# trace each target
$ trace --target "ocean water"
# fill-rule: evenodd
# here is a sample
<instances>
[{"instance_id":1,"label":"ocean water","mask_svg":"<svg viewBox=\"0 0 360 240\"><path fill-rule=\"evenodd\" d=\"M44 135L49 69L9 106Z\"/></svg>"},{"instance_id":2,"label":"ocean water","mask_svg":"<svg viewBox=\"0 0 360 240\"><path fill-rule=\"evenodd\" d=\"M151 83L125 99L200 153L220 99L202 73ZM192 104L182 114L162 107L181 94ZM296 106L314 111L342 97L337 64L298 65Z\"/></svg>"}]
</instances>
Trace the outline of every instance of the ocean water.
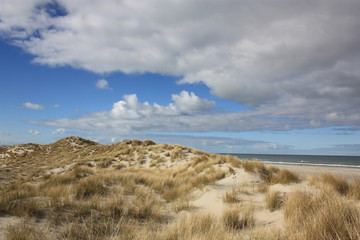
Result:
<instances>
[{"instance_id":1,"label":"ocean water","mask_svg":"<svg viewBox=\"0 0 360 240\"><path fill-rule=\"evenodd\" d=\"M315 166L338 167L358 168L360 171L360 156L335 156L313 155L286 155L264 154L228 154L236 156L241 159L257 160L265 163L280 164L296 165Z\"/></svg>"}]
</instances>

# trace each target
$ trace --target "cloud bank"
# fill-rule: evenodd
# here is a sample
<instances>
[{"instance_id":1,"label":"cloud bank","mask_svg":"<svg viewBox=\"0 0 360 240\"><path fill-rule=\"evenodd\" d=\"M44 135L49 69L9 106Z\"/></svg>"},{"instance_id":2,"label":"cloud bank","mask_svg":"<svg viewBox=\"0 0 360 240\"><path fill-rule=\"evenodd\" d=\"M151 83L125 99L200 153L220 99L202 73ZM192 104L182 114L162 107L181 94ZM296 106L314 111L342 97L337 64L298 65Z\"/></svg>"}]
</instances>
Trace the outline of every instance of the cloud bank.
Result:
<instances>
[{"instance_id":1,"label":"cloud bank","mask_svg":"<svg viewBox=\"0 0 360 240\"><path fill-rule=\"evenodd\" d=\"M214 102L199 97L193 93L182 91L181 93L172 95L173 102L165 106L155 103L151 104L147 102L139 102L136 94L124 95L122 100L115 102L110 110L97 112L81 115L75 118L51 119L34 123L52 127L65 128L76 128L86 130L93 133L124 134L147 132L227 132L256 131L284 131L296 129L301 129L334 126L346 123L346 125L358 125L360 118L360 114L354 113L347 118L333 114L320 116L318 112L310 113L305 116L298 116L295 108L292 118L285 118L279 113L267 108L237 112L228 112L217 109Z\"/></svg>"},{"instance_id":2,"label":"cloud bank","mask_svg":"<svg viewBox=\"0 0 360 240\"><path fill-rule=\"evenodd\" d=\"M360 120L360 46L360 2L356 0L321 0L311 1L279 0L236 1L196 0L171 1L165 0L148 1L144 0L131 1L106 0L102 1L68 0L55 1L33 0L1 1L0 18L0 36L35 56L32 62L52 66L69 66L99 73L109 73L119 71L126 73L142 73L149 72L181 77L180 83L205 83L215 96L250 107L250 111L220 114L205 113L204 109L210 108L211 104L195 100L193 95L173 97L173 105L166 106L150 105L137 102L136 96L129 95L119 102L115 103L112 110L80 116L76 119L59 119L46 122L53 125L72 125L111 128L126 123L125 128L132 129L169 131L177 127L181 131L205 131L204 128L222 131L269 130L280 130L330 126L345 126L359 128ZM184 105L179 101L189 101L192 105ZM127 122L127 119L136 119L136 124ZM88 123L86 119L94 119L94 123ZM110 119L110 123L104 123L102 119Z\"/></svg>"}]
</instances>

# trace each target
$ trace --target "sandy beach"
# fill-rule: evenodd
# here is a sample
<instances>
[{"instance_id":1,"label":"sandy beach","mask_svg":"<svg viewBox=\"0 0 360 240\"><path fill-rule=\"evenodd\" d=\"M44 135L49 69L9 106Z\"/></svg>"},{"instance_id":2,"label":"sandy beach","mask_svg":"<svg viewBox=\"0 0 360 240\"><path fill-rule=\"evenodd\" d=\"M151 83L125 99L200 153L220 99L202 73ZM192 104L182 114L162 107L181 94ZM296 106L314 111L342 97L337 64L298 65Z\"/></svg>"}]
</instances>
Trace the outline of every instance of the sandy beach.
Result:
<instances>
[{"instance_id":1,"label":"sandy beach","mask_svg":"<svg viewBox=\"0 0 360 240\"><path fill-rule=\"evenodd\" d=\"M360 177L360 169L355 168L337 167L314 166L301 166L297 165L275 164L267 164L268 166L272 165L280 168L289 170L296 173L300 176L303 177L307 175L317 175L323 173L330 173L334 175L343 177L347 179L358 178Z\"/></svg>"}]
</instances>

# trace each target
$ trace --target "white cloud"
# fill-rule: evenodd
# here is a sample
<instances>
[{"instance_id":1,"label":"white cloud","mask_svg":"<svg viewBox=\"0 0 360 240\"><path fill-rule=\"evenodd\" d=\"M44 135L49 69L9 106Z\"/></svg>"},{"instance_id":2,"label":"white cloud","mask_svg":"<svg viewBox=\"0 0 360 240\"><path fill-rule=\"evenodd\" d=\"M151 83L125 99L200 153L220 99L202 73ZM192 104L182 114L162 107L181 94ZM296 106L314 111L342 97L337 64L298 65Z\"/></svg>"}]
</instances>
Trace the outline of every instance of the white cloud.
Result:
<instances>
[{"instance_id":1,"label":"white cloud","mask_svg":"<svg viewBox=\"0 0 360 240\"><path fill-rule=\"evenodd\" d=\"M103 79L99 79L96 83L96 87L100 89L111 90L111 88L110 88L107 80Z\"/></svg>"},{"instance_id":2,"label":"white cloud","mask_svg":"<svg viewBox=\"0 0 360 240\"><path fill-rule=\"evenodd\" d=\"M30 109L39 110L43 110L44 108L42 105L29 102L27 102L23 104L24 107Z\"/></svg>"},{"instance_id":3,"label":"white cloud","mask_svg":"<svg viewBox=\"0 0 360 240\"><path fill-rule=\"evenodd\" d=\"M55 134L63 134L67 131L66 130L65 128L58 128L52 132L50 133Z\"/></svg>"},{"instance_id":4,"label":"white cloud","mask_svg":"<svg viewBox=\"0 0 360 240\"><path fill-rule=\"evenodd\" d=\"M187 113L203 111L211 110L214 106L215 102L204 99L202 99L197 96L193 93L192 92L190 93L186 91L182 91L179 95L173 94L171 99L175 102L174 103L178 108L181 112L185 112Z\"/></svg>"},{"instance_id":5,"label":"white cloud","mask_svg":"<svg viewBox=\"0 0 360 240\"><path fill-rule=\"evenodd\" d=\"M137 94L124 95L123 100L117 102L113 104L112 110L110 111L110 115L115 118L124 119L138 119L150 117L153 115L156 116L176 116L184 114L189 114L211 110L214 106L214 102L206 99L202 99L197 96L191 92L183 91L179 94L173 94L172 98L174 102L166 106L161 106L155 103L151 106L148 102L140 103L138 101Z\"/></svg>"},{"instance_id":6,"label":"white cloud","mask_svg":"<svg viewBox=\"0 0 360 240\"><path fill-rule=\"evenodd\" d=\"M54 104L53 103L52 108L59 108L61 106L58 104Z\"/></svg>"},{"instance_id":7,"label":"white cloud","mask_svg":"<svg viewBox=\"0 0 360 240\"><path fill-rule=\"evenodd\" d=\"M28 134L35 135L41 135L41 132L40 132L36 130L29 129L28 132Z\"/></svg>"},{"instance_id":8,"label":"white cloud","mask_svg":"<svg viewBox=\"0 0 360 240\"><path fill-rule=\"evenodd\" d=\"M60 17L48 12L57 11L47 0L31 1L4 1L0 10L0 29L2 36L8 37L15 44L34 56L34 62L52 66L70 66L100 73L108 73L119 71L126 73L140 73L149 72L183 77L181 83L193 83L202 82L209 87L214 95L251 107L253 111L242 113L227 113L223 117L231 119L238 117L235 127L223 126L222 129L265 129L270 130L300 128L319 126L358 126L360 99L360 47L360 0L299 1L279 0L238 1L196 0L170 1L166 0L149 1L145 0L129 1L108 0L104 1L86 1L61 0L57 2L67 10ZM113 105L112 117L127 114L129 118L140 118L148 111L168 116L183 113L191 114L205 107L204 103L191 100L192 105L179 103L193 96L182 96L168 107L136 102L133 95ZM190 121L190 116L181 115L182 129L189 129L202 119L212 119L213 115L206 115ZM99 121L98 126L108 125ZM130 102L135 100L136 108ZM101 115L105 112L87 116ZM131 124L130 128L137 128Z\"/></svg>"}]
</instances>

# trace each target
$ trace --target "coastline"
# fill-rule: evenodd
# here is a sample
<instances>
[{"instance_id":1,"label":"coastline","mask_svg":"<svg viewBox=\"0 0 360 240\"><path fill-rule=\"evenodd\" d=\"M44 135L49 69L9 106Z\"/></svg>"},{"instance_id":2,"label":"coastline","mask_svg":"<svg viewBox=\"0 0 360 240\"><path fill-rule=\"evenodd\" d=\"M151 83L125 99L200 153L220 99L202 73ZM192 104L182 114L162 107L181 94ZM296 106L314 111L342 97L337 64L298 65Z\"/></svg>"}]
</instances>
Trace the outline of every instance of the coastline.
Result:
<instances>
[{"instance_id":1,"label":"coastline","mask_svg":"<svg viewBox=\"0 0 360 240\"><path fill-rule=\"evenodd\" d=\"M266 165L270 166L274 166L279 168L286 169L293 172L298 174L300 177L304 177L308 175L318 175L324 173L330 173L337 176L343 177L347 179L360 178L360 170L357 168L337 167L317 166L295 165L280 164L272 163L266 163Z\"/></svg>"}]
</instances>

